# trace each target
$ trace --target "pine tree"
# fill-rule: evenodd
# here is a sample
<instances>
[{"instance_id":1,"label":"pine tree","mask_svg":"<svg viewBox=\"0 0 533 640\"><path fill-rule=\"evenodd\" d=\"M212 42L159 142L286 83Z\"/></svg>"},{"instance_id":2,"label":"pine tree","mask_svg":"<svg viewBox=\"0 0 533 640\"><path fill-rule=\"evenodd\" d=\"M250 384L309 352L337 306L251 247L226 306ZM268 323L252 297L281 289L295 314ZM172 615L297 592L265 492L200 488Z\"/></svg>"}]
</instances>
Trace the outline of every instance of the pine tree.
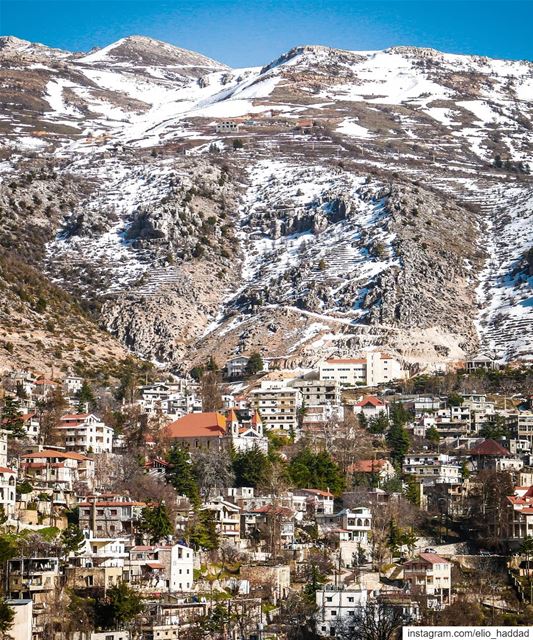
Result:
<instances>
[{"instance_id":1,"label":"pine tree","mask_svg":"<svg viewBox=\"0 0 533 640\"><path fill-rule=\"evenodd\" d=\"M252 449L234 454L232 464L235 475L235 486L240 487L256 487L262 484L266 480L270 464L268 456L256 447Z\"/></svg>"},{"instance_id":2,"label":"pine tree","mask_svg":"<svg viewBox=\"0 0 533 640\"><path fill-rule=\"evenodd\" d=\"M246 366L246 370L251 376L263 370L264 364L261 354L259 352L255 352L250 355L248 362Z\"/></svg>"},{"instance_id":3,"label":"pine tree","mask_svg":"<svg viewBox=\"0 0 533 640\"><path fill-rule=\"evenodd\" d=\"M79 555L82 553L85 542L85 537L79 527L73 524L69 524L67 528L61 533L61 540L66 552L67 557L70 554Z\"/></svg>"},{"instance_id":4,"label":"pine tree","mask_svg":"<svg viewBox=\"0 0 533 640\"><path fill-rule=\"evenodd\" d=\"M78 402L78 411L83 412L88 407L89 410L93 410L96 405L96 401L94 393L91 387L88 382L84 379L82 386L76 395Z\"/></svg>"},{"instance_id":5,"label":"pine tree","mask_svg":"<svg viewBox=\"0 0 533 640\"><path fill-rule=\"evenodd\" d=\"M194 476L191 462L189 452L180 445L176 444L171 448L167 457L168 466L166 470L167 481L175 488L178 494L187 496L191 501L195 505L199 504L199 490Z\"/></svg>"},{"instance_id":6,"label":"pine tree","mask_svg":"<svg viewBox=\"0 0 533 640\"><path fill-rule=\"evenodd\" d=\"M20 402L9 396L5 398L5 399L0 418L2 428L8 431L8 436L15 438L23 438L26 436L26 432L24 428L24 423L20 409Z\"/></svg>"},{"instance_id":7,"label":"pine tree","mask_svg":"<svg viewBox=\"0 0 533 640\"><path fill-rule=\"evenodd\" d=\"M150 538L150 542L154 544L159 542L166 537L170 536L174 533L174 529L170 520L169 514L164 502L160 502L159 504L153 507L145 507L142 511L142 519L140 525L140 529L148 534Z\"/></svg>"},{"instance_id":8,"label":"pine tree","mask_svg":"<svg viewBox=\"0 0 533 640\"><path fill-rule=\"evenodd\" d=\"M409 449L410 443L409 436L405 428L399 424L393 423L386 437L389 446L391 450L391 459L395 464L399 465L403 464L403 460Z\"/></svg>"},{"instance_id":9,"label":"pine tree","mask_svg":"<svg viewBox=\"0 0 533 640\"><path fill-rule=\"evenodd\" d=\"M298 488L315 488L324 490L328 489L333 493L339 494L344 489L344 480L340 468L333 460L328 452L324 451L316 453L311 452L307 447L296 455L290 462L288 471L291 479Z\"/></svg>"},{"instance_id":10,"label":"pine tree","mask_svg":"<svg viewBox=\"0 0 533 640\"><path fill-rule=\"evenodd\" d=\"M95 616L96 626L103 629L122 629L144 610L142 597L134 590L128 586L125 582L122 582L108 589L106 598L97 601L95 607Z\"/></svg>"}]
</instances>

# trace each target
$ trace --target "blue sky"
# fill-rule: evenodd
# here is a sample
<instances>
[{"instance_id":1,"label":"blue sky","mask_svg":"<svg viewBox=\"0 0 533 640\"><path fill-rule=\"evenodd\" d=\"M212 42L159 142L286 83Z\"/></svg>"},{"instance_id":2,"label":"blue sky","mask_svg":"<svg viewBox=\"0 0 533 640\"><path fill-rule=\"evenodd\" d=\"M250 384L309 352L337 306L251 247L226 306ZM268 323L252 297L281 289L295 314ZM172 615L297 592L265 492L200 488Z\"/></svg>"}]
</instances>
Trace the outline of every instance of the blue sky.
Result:
<instances>
[{"instance_id":1,"label":"blue sky","mask_svg":"<svg viewBox=\"0 0 533 640\"><path fill-rule=\"evenodd\" d=\"M533 60L533 0L247 0L0 0L0 33L77 51L85 51L95 46L104 46L124 36L134 34L146 35L197 51L233 66L261 65L297 44L320 44L349 49L379 49L394 45L428 46L454 53L474 53L495 57Z\"/></svg>"}]
</instances>

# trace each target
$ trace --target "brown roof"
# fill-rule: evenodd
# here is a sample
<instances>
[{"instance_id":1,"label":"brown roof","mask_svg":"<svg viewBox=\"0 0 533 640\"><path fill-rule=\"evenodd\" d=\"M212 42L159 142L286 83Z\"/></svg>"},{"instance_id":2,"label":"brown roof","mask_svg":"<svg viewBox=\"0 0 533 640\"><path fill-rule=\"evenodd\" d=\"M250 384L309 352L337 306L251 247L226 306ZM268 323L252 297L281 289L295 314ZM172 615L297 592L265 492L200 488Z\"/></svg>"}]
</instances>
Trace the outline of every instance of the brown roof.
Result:
<instances>
[{"instance_id":1,"label":"brown roof","mask_svg":"<svg viewBox=\"0 0 533 640\"><path fill-rule=\"evenodd\" d=\"M78 413L76 414L67 414L62 416L60 420L79 420L81 421L86 419L90 414L88 413Z\"/></svg>"},{"instance_id":2,"label":"brown roof","mask_svg":"<svg viewBox=\"0 0 533 640\"><path fill-rule=\"evenodd\" d=\"M226 433L226 420L224 416L217 412L207 412L205 413L193 413L182 417L168 425L165 430L167 437L172 438L206 438L223 437Z\"/></svg>"},{"instance_id":3,"label":"brown roof","mask_svg":"<svg viewBox=\"0 0 533 640\"><path fill-rule=\"evenodd\" d=\"M509 451L493 439L486 439L471 450L471 455L478 456L512 457Z\"/></svg>"},{"instance_id":4,"label":"brown roof","mask_svg":"<svg viewBox=\"0 0 533 640\"><path fill-rule=\"evenodd\" d=\"M73 452L66 452L51 450L44 450L31 453L23 454L22 453L21 458L33 459L42 458L56 458L71 459L80 461L85 460L91 459L85 455Z\"/></svg>"},{"instance_id":5,"label":"brown roof","mask_svg":"<svg viewBox=\"0 0 533 640\"><path fill-rule=\"evenodd\" d=\"M419 563L421 560L428 564L441 564L445 563L449 564L449 561L434 553L419 553L418 556L406 562L404 566L406 566Z\"/></svg>"},{"instance_id":6,"label":"brown roof","mask_svg":"<svg viewBox=\"0 0 533 640\"><path fill-rule=\"evenodd\" d=\"M350 473L373 473L381 471L381 470L387 461L380 459L377 460L369 459L367 460L360 460L355 462L348 466L347 471Z\"/></svg>"},{"instance_id":7,"label":"brown roof","mask_svg":"<svg viewBox=\"0 0 533 640\"><path fill-rule=\"evenodd\" d=\"M366 359L335 359L334 358L326 360L327 363L336 364L364 364L366 363Z\"/></svg>"},{"instance_id":8,"label":"brown roof","mask_svg":"<svg viewBox=\"0 0 533 640\"><path fill-rule=\"evenodd\" d=\"M125 502L111 501L106 501L96 502L90 501L92 502L83 502L79 503L79 507L88 507L92 506L99 507L117 507L136 506L140 506L144 507L148 504L144 502L129 501Z\"/></svg>"}]
</instances>

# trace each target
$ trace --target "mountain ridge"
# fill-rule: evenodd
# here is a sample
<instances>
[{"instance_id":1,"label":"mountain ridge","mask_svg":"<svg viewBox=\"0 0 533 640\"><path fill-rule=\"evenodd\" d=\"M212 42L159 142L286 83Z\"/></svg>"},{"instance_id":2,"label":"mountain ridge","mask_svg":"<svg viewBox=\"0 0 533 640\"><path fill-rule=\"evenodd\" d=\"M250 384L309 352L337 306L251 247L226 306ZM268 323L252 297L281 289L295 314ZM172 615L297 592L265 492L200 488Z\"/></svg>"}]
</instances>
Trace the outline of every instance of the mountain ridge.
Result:
<instances>
[{"instance_id":1,"label":"mountain ridge","mask_svg":"<svg viewBox=\"0 0 533 640\"><path fill-rule=\"evenodd\" d=\"M52 281L83 301L102 325L134 352L174 367L187 367L213 354L221 361L238 353L262 350L264 356L309 365L321 357L383 346L412 366L435 368L449 364L480 348L496 350L502 360L533 357L533 326L528 251L533 244L530 167L533 141L533 65L403 46L365 53L301 44L260 68L230 69L201 55L135 35L88 54L77 54L54 61L46 54L0 50L8 62L4 70L0 179L6 184L36 152L56 168L57 173L93 186L84 194L72 194L54 228L40 264ZM192 61L192 66L172 64L178 59ZM7 212L21 219L8 200ZM118 59L105 58L118 49Z\"/></svg>"}]
</instances>

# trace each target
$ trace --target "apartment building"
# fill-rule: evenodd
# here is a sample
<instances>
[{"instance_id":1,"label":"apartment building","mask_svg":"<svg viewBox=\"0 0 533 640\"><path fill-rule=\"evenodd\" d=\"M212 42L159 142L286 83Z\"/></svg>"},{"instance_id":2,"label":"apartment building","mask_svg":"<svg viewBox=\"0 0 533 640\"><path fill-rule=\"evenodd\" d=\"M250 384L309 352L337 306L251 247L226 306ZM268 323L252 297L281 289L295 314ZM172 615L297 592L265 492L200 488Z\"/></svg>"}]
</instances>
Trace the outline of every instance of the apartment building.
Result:
<instances>
[{"instance_id":1,"label":"apartment building","mask_svg":"<svg viewBox=\"0 0 533 640\"><path fill-rule=\"evenodd\" d=\"M354 386L358 385L365 386L373 386L407 378L407 372L403 370L399 361L387 354L379 352L369 352L360 358L344 359L329 359L319 364L319 377L321 381L338 381L341 385Z\"/></svg>"},{"instance_id":2,"label":"apartment building","mask_svg":"<svg viewBox=\"0 0 533 640\"><path fill-rule=\"evenodd\" d=\"M59 486L63 489L71 490L76 482L80 482L92 490L94 479L94 461L88 456L78 453L46 449L30 453L20 455L21 462L20 467L24 475L40 485L51 487Z\"/></svg>"},{"instance_id":3,"label":"apartment building","mask_svg":"<svg viewBox=\"0 0 533 640\"><path fill-rule=\"evenodd\" d=\"M80 451L97 453L112 452L114 431L93 414L85 413L63 415L57 428L62 438L67 451L81 452Z\"/></svg>"},{"instance_id":4,"label":"apartment building","mask_svg":"<svg viewBox=\"0 0 533 640\"><path fill-rule=\"evenodd\" d=\"M134 534L141 518L142 510L147 504L143 502L132 501L126 497L112 494L103 496L88 496L87 500L79 503L79 518L80 528L91 531L97 537L117 537Z\"/></svg>"},{"instance_id":5,"label":"apartment building","mask_svg":"<svg viewBox=\"0 0 533 640\"><path fill-rule=\"evenodd\" d=\"M453 458L445 454L410 454L405 457L402 469L404 473L413 476L424 485L432 485L441 483L454 484L461 482L461 471L459 463Z\"/></svg>"},{"instance_id":6,"label":"apartment building","mask_svg":"<svg viewBox=\"0 0 533 640\"><path fill-rule=\"evenodd\" d=\"M350 619L355 620L356 615L363 609L367 608L368 598L368 594L366 589L354 586L335 585L329 584L316 592L316 603L317 607L316 620L316 627L320 636L335 636L337 631L337 626L342 622L343 626L350 626Z\"/></svg>"},{"instance_id":7,"label":"apartment building","mask_svg":"<svg viewBox=\"0 0 533 640\"><path fill-rule=\"evenodd\" d=\"M298 427L298 411L302 404L302 397L299 389L291 386L282 381L263 381L259 388L253 390L250 395L252 405L259 413L263 422L263 427L268 430L296 431Z\"/></svg>"}]
</instances>

